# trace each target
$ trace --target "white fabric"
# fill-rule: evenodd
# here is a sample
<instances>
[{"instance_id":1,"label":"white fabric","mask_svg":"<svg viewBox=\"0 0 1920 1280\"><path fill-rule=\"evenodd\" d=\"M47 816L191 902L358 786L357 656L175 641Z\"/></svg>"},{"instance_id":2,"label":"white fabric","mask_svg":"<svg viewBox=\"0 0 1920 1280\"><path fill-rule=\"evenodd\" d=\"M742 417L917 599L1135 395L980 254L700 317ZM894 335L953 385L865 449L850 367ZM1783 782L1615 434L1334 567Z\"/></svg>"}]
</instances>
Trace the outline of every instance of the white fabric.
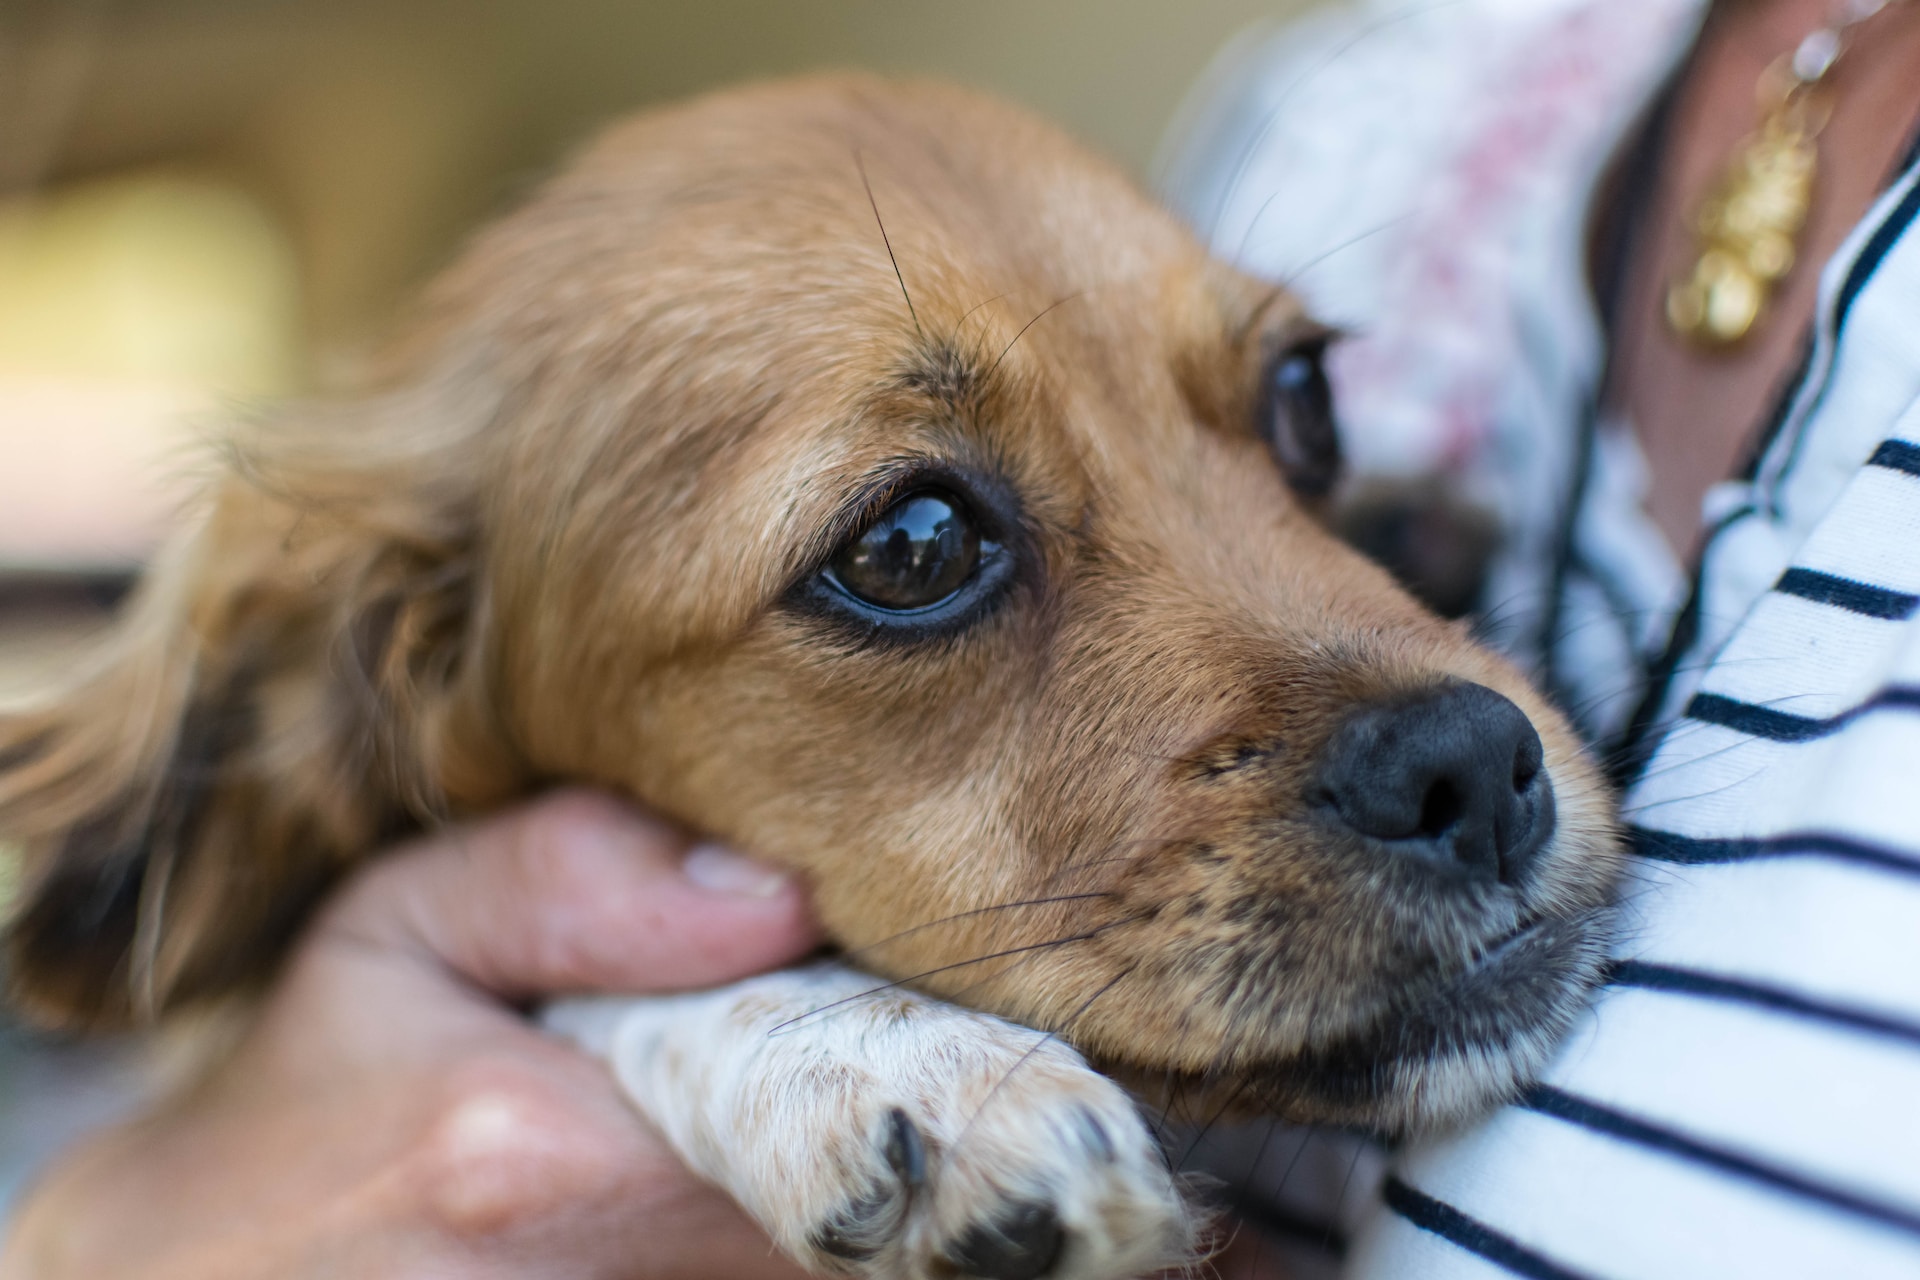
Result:
<instances>
[{"instance_id":1,"label":"white fabric","mask_svg":"<svg viewBox=\"0 0 1920 1280\"><path fill-rule=\"evenodd\" d=\"M1639 834L1619 973L1535 1094L1466 1133L1405 1156L1349 1263L1356 1277L1920 1277L1920 608L1920 231L1913 171L1890 188L1824 271L1810 369L1753 482L1720 484L1708 495L1697 643L1678 662L1660 747L1623 803ZM1511 541L1489 604L1534 636L1556 519L1570 492L1581 421L1592 409L1604 349L1584 277L1584 224L1598 174L1693 38L1700 0L1392 0L1248 38L1229 52L1171 142L1163 170L1169 196L1228 257L1294 286L1359 337L1333 371L1353 460L1366 473L1446 473L1504 515ZM1593 732L1616 729L1673 623L1686 586L1640 507L1642 463L1626 424L1601 422L1575 543L1594 573L1569 579L1554 655Z\"/></svg>"},{"instance_id":2,"label":"white fabric","mask_svg":"<svg viewBox=\"0 0 1920 1280\"><path fill-rule=\"evenodd\" d=\"M1225 257L1293 286L1322 317L1352 331L1332 356L1351 466L1362 475L1444 474L1506 522L1506 553L1495 563L1487 610L1525 663L1541 660L1532 645L1546 601L1547 567L1573 466L1576 421L1587 409L1602 357L1601 333L1585 284L1587 203L1598 176L1693 34L1701 0L1378 0L1361 8L1323 12L1298 28L1251 31L1222 55L1164 147L1160 182L1169 199ZM1616 606L1593 590L1571 594L1559 633L1574 638L1572 704L1596 734L1616 730L1635 698L1616 673L1622 659L1663 637L1685 585L1659 534L1637 510L1641 469L1630 433L1615 429L1597 459L1600 486L1627 499L1591 507L1581 527L1585 547L1634 598Z\"/></svg>"}]
</instances>

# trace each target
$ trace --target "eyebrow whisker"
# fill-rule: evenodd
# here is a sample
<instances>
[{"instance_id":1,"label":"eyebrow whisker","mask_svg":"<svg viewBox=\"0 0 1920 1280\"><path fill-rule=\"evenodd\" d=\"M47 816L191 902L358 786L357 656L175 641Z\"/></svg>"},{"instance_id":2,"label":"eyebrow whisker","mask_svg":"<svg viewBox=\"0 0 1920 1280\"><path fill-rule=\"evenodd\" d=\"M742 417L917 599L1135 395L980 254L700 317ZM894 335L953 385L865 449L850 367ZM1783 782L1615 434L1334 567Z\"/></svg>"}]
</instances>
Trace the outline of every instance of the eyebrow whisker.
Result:
<instances>
[{"instance_id":1,"label":"eyebrow whisker","mask_svg":"<svg viewBox=\"0 0 1920 1280\"><path fill-rule=\"evenodd\" d=\"M1024 334L1047 314L1068 302L1083 296L1085 291L1076 291L1054 301L1035 315L1021 327L987 371L986 377L989 381L1006 357Z\"/></svg>"},{"instance_id":2,"label":"eyebrow whisker","mask_svg":"<svg viewBox=\"0 0 1920 1280\"><path fill-rule=\"evenodd\" d=\"M919 321L896 256L893 250L866 171L863 158L856 147L854 152L855 163L882 237L883 242L918 337L924 342L925 335Z\"/></svg>"}]
</instances>

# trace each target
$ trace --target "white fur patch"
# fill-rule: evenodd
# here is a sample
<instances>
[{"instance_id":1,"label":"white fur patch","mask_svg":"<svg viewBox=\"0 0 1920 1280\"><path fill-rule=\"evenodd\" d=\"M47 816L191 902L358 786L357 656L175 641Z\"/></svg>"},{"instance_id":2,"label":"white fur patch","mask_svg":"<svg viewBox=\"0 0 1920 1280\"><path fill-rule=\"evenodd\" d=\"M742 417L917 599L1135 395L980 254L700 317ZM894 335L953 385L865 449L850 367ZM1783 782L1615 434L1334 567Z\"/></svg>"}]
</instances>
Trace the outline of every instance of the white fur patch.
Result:
<instances>
[{"instance_id":1,"label":"white fur patch","mask_svg":"<svg viewBox=\"0 0 1920 1280\"><path fill-rule=\"evenodd\" d=\"M972 1274L1045 1275L1052 1280L1123 1280L1190 1260L1197 1225L1146 1124L1127 1095L1058 1040L997 1018L933 1001L839 966L819 965L762 976L708 993L676 997L571 999L548 1008L545 1023L607 1061L629 1097L695 1171L727 1190L792 1258L809 1268L887 1280ZM993 1235L1007 1223L1029 1246L1022 1251Z\"/></svg>"}]
</instances>

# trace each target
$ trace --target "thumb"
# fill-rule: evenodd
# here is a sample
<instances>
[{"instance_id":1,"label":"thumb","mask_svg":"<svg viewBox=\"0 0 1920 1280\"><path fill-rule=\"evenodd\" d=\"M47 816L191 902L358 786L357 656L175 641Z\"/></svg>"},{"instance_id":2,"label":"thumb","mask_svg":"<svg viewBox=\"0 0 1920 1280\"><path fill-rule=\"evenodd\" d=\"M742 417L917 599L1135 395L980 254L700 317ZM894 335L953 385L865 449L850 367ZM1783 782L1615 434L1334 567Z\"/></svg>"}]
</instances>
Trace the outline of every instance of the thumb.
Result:
<instances>
[{"instance_id":1,"label":"thumb","mask_svg":"<svg viewBox=\"0 0 1920 1280\"><path fill-rule=\"evenodd\" d=\"M688 850L684 839L667 826L604 796L574 791L557 793L507 814L428 837L375 865L348 889L322 925L368 943L425 952L458 975L498 996L515 999L580 992L657 993L704 987L737 979L794 960L820 943L799 885L783 872L706 844Z\"/></svg>"}]
</instances>

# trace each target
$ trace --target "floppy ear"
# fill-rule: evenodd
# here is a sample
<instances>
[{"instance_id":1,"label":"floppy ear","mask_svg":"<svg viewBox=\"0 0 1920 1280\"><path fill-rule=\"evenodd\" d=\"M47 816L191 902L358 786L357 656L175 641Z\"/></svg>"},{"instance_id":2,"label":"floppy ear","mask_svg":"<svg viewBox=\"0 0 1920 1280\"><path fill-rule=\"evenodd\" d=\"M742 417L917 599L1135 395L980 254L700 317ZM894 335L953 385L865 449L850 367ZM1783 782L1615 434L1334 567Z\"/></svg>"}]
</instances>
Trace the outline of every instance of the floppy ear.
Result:
<instances>
[{"instance_id":1,"label":"floppy ear","mask_svg":"<svg viewBox=\"0 0 1920 1280\"><path fill-rule=\"evenodd\" d=\"M6 965L14 999L37 1020L72 1027L108 1027L230 992L264 978L318 897L355 860L393 836L516 788L519 770L489 709L484 638L486 605L478 571L477 493L485 427L431 392L405 392L322 411L294 412L242 434L193 525L158 557L87 675L50 704L0 717L0 837L24 856L20 893L5 932Z\"/></svg>"}]
</instances>

